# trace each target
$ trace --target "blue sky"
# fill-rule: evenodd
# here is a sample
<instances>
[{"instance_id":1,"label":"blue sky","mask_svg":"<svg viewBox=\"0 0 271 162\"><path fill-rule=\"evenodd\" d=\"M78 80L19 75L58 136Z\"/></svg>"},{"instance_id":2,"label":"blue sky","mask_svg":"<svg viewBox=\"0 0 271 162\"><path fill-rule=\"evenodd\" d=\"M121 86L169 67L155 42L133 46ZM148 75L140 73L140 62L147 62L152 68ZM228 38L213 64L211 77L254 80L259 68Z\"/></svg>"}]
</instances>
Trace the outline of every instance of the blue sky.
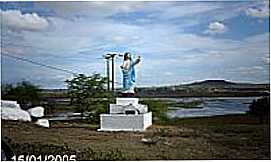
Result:
<instances>
[{"instance_id":1,"label":"blue sky","mask_svg":"<svg viewBox=\"0 0 271 162\"><path fill-rule=\"evenodd\" d=\"M31 60L89 75L95 72L105 75L105 61L100 57L108 52L116 52L121 53L129 51L142 57L142 61L137 68L137 86L152 86L173 85L208 79L223 79L233 81L257 83L269 83L270 60L269 39L269 1L265 0L258 1L224 1L208 2L204 1L188 2L181 1L177 2L145 2L141 1L129 2L13 2L1 3L2 23L2 53L26 58ZM64 80L72 78L71 74L42 67L3 56L1 58L2 83L15 83L26 79L43 88L65 88ZM115 69L117 82L121 83L121 74L120 67L123 58L117 58Z\"/></svg>"}]
</instances>

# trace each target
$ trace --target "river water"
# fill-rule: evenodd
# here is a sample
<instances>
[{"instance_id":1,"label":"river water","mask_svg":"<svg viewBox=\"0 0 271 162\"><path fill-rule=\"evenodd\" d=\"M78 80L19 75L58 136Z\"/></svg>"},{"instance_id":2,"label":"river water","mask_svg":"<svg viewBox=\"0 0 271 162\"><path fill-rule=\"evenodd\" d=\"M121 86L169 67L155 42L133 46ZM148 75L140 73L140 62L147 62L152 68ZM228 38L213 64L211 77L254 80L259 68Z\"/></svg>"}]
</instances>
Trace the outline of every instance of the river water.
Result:
<instances>
[{"instance_id":1,"label":"river water","mask_svg":"<svg viewBox=\"0 0 271 162\"><path fill-rule=\"evenodd\" d=\"M203 101L199 108L189 108L191 109L179 108L169 107L169 109L167 113L168 117L173 118L177 117L178 118L202 117L209 117L219 115L238 114L242 114L246 113L249 109L250 102L251 104L254 99L260 98L258 97L215 97L217 98L211 97L191 97L187 98L154 98L154 100L163 100L168 101L170 100L176 102L189 102L197 100ZM84 119L89 115L87 114L83 114L79 113L69 112L59 112L61 113L56 113L49 116L47 116L47 119L52 121L55 120L69 120Z\"/></svg>"},{"instance_id":2,"label":"river water","mask_svg":"<svg viewBox=\"0 0 271 162\"><path fill-rule=\"evenodd\" d=\"M203 103L200 108L194 108L190 109L180 108L172 110L169 110L167 114L170 118L176 118L174 117L180 118L201 117L207 117L219 115L239 114L243 114L247 112L249 109L250 102L251 104L254 99L256 99L260 97L221 97L217 98L187 98L173 99L174 101L181 102L190 102L194 100L199 100L203 101Z\"/></svg>"}]
</instances>

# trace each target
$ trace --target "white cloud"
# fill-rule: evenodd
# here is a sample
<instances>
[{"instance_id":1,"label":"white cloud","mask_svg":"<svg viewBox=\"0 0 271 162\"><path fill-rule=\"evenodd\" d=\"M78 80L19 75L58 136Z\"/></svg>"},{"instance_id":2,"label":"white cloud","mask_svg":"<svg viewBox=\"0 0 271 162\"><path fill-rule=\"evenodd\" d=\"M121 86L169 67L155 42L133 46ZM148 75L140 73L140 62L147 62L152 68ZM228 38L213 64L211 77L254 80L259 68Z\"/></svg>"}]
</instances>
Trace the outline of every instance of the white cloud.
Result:
<instances>
[{"instance_id":1,"label":"white cloud","mask_svg":"<svg viewBox=\"0 0 271 162\"><path fill-rule=\"evenodd\" d=\"M194 16L197 22L200 15L209 15L213 16L209 11L217 10L217 5L209 6L205 5L203 10L200 5L192 6L188 9L194 8L195 14L191 10L184 11L186 5L174 6L174 3L167 3L166 7L162 5L157 5L153 2L145 6L139 3L137 7L133 7L132 3L128 4L124 3L122 7L112 3L103 2L79 3L75 2L67 3L57 2L58 6L54 6L55 3L48 2L57 14L46 18L50 24L46 30L35 32L32 29L5 35L5 40L14 43L23 45L21 46L10 46L3 49L14 54L24 54L26 58L30 58L56 66L82 73L89 74L95 70L103 74L105 69L104 60L98 58L107 51L117 51L122 52L127 49L140 52L142 57L142 67L139 73L144 76L137 80L142 85L154 85L153 78L156 78L158 84L175 84L179 82L187 80L204 79L204 77L211 77L214 73L223 78L225 76L223 72L230 68L227 66L232 65L234 69L238 66L256 66L263 62L263 55L265 59L269 56L269 34L259 35L241 40L234 40L198 35L196 33L186 32L184 26L195 23L187 23L186 17L183 22L183 16L188 16L188 21L194 21ZM222 20L213 17L207 22L211 22L207 31L214 33L218 33L225 32L227 28L224 24L213 20ZM54 71L50 70L44 70L46 74L42 74L46 81L42 82L43 86L55 86L56 82L63 85L63 82L54 77ZM122 21L122 14L127 18L138 18L127 12L132 12L137 11L143 14L137 17L145 22L153 18L152 23L143 23L139 24ZM31 77L31 71L36 70L38 75L39 67L19 68L14 67L13 74L18 74L16 79L22 77L26 74ZM117 67L121 63L122 59L116 59L116 80L120 82L121 73ZM166 19L177 18L181 23L173 23ZM112 19L111 15L117 13L121 15L119 19ZM238 73L229 76L235 79L239 77ZM223 14L231 13L230 6L227 6L228 12ZM64 78L68 75L60 73L59 76ZM147 16L154 13L154 17ZM202 18L201 23L206 20ZM77 14L86 16L76 16ZM20 74L20 70L25 72ZM24 46L30 46L26 49ZM159 15L163 15L162 19ZM262 74L266 74L258 70Z\"/></svg>"},{"instance_id":2,"label":"white cloud","mask_svg":"<svg viewBox=\"0 0 271 162\"><path fill-rule=\"evenodd\" d=\"M265 53L263 57L262 55L262 59L265 64L270 65L270 54L269 53Z\"/></svg>"},{"instance_id":3,"label":"white cloud","mask_svg":"<svg viewBox=\"0 0 271 162\"><path fill-rule=\"evenodd\" d=\"M248 76L259 73L265 69L263 66L262 66L254 65L256 66L246 67L242 66L240 67L228 70L227 73L232 73L239 74L243 76L247 76L246 75Z\"/></svg>"},{"instance_id":4,"label":"white cloud","mask_svg":"<svg viewBox=\"0 0 271 162\"><path fill-rule=\"evenodd\" d=\"M222 33L226 31L227 29L227 28L223 23L219 22L215 21L217 22L211 22L208 26L207 32L206 30L205 33L211 33L209 34L218 33Z\"/></svg>"},{"instance_id":5,"label":"white cloud","mask_svg":"<svg viewBox=\"0 0 271 162\"><path fill-rule=\"evenodd\" d=\"M249 16L255 17L258 18L264 18L269 17L269 12L270 14L269 7L269 1L265 0L267 1L263 1L263 3L259 5L251 7L246 10L246 14Z\"/></svg>"},{"instance_id":6,"label":"white cloud","mask_svg":"<svg viewBox=\"0 0 271 162\"><path fill-rule=\"evenodd\" d=\"M211 51L206 55L206 59L208 60L217 59L215 60L220 60L224 58L224 54L221 53L217 51Z\"/></svg>"},{"instance_id":7,"label":"white cloud","mask_svg":"<svg viewBox=\"0 0 271 162\"><path fill-rule=\"evenodd\" d=\"M119 12L129 13L139 9L143 7L144 2L120 2L114 1L116 2L111 2L101 1L103 2L97 1L91 1L85 2L87 1L81 2L67 2L61 1L63 2L36 2L35 5L41 6L52 9L57 15L63 17L67 18L71 18L71 16L78 16L78 15L82 16L86 16L94 18L100 18L105 17L103 18L110 16Z\"/></svg>"},{"instance_id":8,"label":"white cloud","mask_svg":"<svg viewBox=\"0 0 271 162\"><path fill-rule=\"evenodd\" d=\"M264 18L269 16L269 9L267 8L248 8L246 12L247 15L254 17L260 18Z\"/></svg>"},{"instance_id":9,"label":"white cloud","mask_svg":"<svg viewBox=\"0 0 271 162\"><path fill-rule=\"evenodd\" d=\"M214 10L220 8L221 8L221 6L213 4L203 3L187 3L187 4L184 2L183 1L184 5L173 5L166 9L165 8L161 8L160 12L161 11L163 12L161 16L168 19L171 18L178 18L186 16L188 16L205 13L205 12ZM180 4L182 4L181 2Z\"/></svg>"},{"instance_id":10,"label":"white cloud","mask_svg":"<svg viewBox=\"0 0 271 162\"><path fill-rule=\"evenodd\" d=\"M185 80L188 75L182 76L182 70L193 68L200 66L207 66L216 64L220 64L223 68L225 63L230 64L234 61L234 65L239 64L241 58L247 57L248 54L252 55L249 60L256 55L250 54L260 49L265 49L261 46L256 46L264 43L257 43L268 37L265 35L252 37L247 40L241 41L236 41L228 39L221 39L179 32L178 26L174 26L169 24L151 24L139 26L131 24L124 24L109 20L95 21L68 20L59 18L47 18L52 23L48 32L22 32L24 39L23 43L29 44L33 45L32 52L42 60L53 60L53 62L47 62L50 64L73 70L77 72L91 73L92 69L97 70L103 74L104 68L104 61L90 58L94 55L94 58L100 57L106 51L116 48L118 52L118 47L125 47L141 52L143 60L141 72L152 77L159 76L153 72L153 69L158 69L157 72L166 71L170 69L175 69L171 71L172 75L164 74L172 77L170 81L164 77L159 78L159 83L163 84L171 82L173 80ZM84 55L77 55L82 49L91 51ZM35 47L49 49L45 52L35 51ZM141 78L140 82L145 85L149 84L146 78ZM48 57L47 53L55 53L59 57ZM192 53L185 52L192 49L201 49ZM118 82L121 75L117 69L116 72ZM87 62L93 63L90 70L90 66ZM181 74L182 78L175 78ZM75 60L68 62L64 60ZM251 51L244 51L249 48ZM195 76L200 74L190 74Z\"/></svg>"},{"instance_id":11,"label":"white cloud","mask_svg":"<svg viewBox=\"0 0 271 162\"><path fill-rule=\"evenodd\" d=\"M6 26L15 30L30 30L32 31L45 29L48 25L48 21L45 18L41 17L36 13L28 13L22 14L21 11L17 10L8 10L6 11L1 11L3 15L3 25L7 25Z\"/></svg>"}]
</instances>

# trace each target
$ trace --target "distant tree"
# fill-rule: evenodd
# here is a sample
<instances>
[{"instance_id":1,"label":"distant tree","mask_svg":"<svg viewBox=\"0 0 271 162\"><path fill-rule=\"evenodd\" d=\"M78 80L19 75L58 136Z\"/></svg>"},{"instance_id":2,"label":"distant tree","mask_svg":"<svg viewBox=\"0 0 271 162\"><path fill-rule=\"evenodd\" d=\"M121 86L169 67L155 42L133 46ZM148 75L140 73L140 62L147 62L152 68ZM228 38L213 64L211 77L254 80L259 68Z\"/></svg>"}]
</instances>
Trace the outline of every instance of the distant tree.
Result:
<instances>
[{"instance_id":1,"label":"distant tree","mask_svg":"<svg viewBox=\"0 0 271 162\"><path fill-rule=\"evenodd\" d=\"M249 107L249 114L255 115L255 116L259 117L260 121L260 123L263 123L264 119L266 119L270 120L270 97L262 97L264 98L260 98L256 100L253 100L252 104Z\"/></svg>"},{"instance_id":2,"label":"distant tree","mask_svg":"<svg viewBox=\"0 0 271 162\"><path fill-rule=\"evenodd\" d=\"M106 88L107 78L103 77L99 74L94 74L90 76L87 76L83 74L79 74L79 75L70 80L68 80L64 81L68 84L68 94L71 99L71 104L76 105L76 108L77 106L79 112L90 111L95 110L98 106L96 105L100 105L104 97L107 97Z\"/></svg>"},{"instance_id":3,"label":"distant tree","mask_svg":"<svg viewBox=\"0 0 271 162\"><path fill-rule=\"evenodd\" d=\"M18 83L14 86L10 84L3 85L1 91L2 95L1 96L2 99L6 100L10 100L17 101L20 105L22 109L27 109L34 106L39 105L42 100L41 90L40 90L38 86L36 86L31 83L27 81L23 81Z\"/></svg>"}]
</instances>

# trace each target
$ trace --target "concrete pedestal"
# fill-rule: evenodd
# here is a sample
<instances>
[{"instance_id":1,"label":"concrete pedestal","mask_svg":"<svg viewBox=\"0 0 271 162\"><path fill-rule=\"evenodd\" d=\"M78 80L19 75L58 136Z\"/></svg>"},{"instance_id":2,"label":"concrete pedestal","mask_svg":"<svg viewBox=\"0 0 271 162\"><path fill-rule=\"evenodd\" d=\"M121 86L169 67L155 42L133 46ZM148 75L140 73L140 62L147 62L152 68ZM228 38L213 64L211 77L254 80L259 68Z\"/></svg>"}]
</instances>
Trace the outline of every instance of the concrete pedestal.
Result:
<instances>
[{"instance_id":1,"label":"concrete pedestal","mask_svg":"<svg viewBox=\"0 0 271 162\"><path fill-rule=\"evenodd\" d=\"M143 131L147 128L152 125L152 113L147 111L149 110L148 109L146 105L138 104L138 98L117 98L117 100L116 104L110 104L109 113L110 114L100 114L100 129L97 130L99 131Z\"/></svg>"}]
</instances>

